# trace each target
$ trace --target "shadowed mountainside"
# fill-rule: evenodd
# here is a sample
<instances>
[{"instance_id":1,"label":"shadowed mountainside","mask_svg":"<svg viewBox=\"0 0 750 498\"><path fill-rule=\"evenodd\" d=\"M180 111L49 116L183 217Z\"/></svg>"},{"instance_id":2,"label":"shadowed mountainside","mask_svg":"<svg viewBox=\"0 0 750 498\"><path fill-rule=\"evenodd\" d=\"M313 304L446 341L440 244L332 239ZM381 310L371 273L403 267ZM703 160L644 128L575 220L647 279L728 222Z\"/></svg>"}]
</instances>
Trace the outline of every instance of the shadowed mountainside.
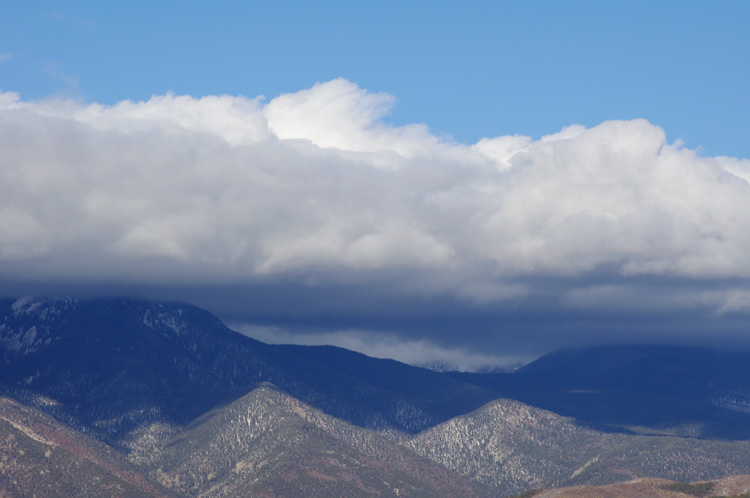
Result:
<instances>
[{"instance_id":1,"label":"shadowed mountainside","mask_svg":"<svg viewBox=\"0 0 750 498\"><path fill-rule=\"evenodd\" d=\"M233 332L212 315L191 305L118 298L85 300L63 299L0 300L0 388L8 395L2 413L16 413L0 420L7 455L0 481L9 497L32 493L48 496L102 496L101 485L119 490L111 496L197 496L231 498L242 496L375 496L476 497L505 496L538 487L602 484L647 477L683 480L711 479L750 472L750 443L744 440L750 431L750 355L696 349L648 346L607 347L548 355L512 374L439 373L332 347L270 346ZM75 441L86 441L87 453L64 453L39 428L45 424ZM73 467L92 477L84 482L74 477ZM45 476L60 476L56 489ZM19 422L21 413L34 422Z\"/></svg>"},{"instance_id":2,"label":"shadowed mountainside","mask_svg":"<svg viewBox=\"0 0 750 498\"><path fill-rule=\"evenodd\" d=\"M705 349L669 346L633 346L610 346L554 353L542 357L511 374L496 373L490 374L450 373L454 378L493 390L499 395L575 418L579 423L607 431L743 440L750 438L750 353L713 351Z\"/></svg>"},{"instance_id":3,"label":"shadowed mountainside","mask_svg":"<svg viewBox=\"0 0 750 498\"><path fill-rule=\"evenodd\" d=\"M391 375L359 375L347 366L361 361L365 365L381 365L386 360L375 360L341 349L336 350L337 362L327 362L319 357L326 349L308 349L306 355L292 349L266 345L230 330L211 314L189 305L156 303L134 299L105 299L81 301L67 299L0 301L0 341L5 368L0 371L0 381L13 389L27 389L55 398L75 417L88 426L99 429L114 443L146 423L157 421L180 425L188 423L217 405L229 402L249 392L257 383L270 382L303 401L341 419L366 428L414 433L459 414L475 409L496 397L494 392L432 372L394 362L386 363L409 386L408 379L416 379L410 389L392 390Z\"/></svg>"}]
</instances>

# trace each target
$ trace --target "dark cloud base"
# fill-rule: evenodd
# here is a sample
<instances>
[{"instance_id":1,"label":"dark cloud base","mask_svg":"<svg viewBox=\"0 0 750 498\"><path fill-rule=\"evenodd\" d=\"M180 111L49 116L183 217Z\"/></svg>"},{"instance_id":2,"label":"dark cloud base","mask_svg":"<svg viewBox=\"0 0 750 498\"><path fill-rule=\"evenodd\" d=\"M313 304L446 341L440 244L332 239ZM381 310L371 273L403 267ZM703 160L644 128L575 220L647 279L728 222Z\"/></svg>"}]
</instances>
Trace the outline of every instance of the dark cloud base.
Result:
<instances>
[{"instance_id":1,"label":"dark cloud base","mask_svg":"<svg viewBox=\"0 0 750 498\"><path fill-rule=\"evenodd\" d=\"M352 330L363 331L374 338L380 335L394 336L403 341L425 341L445 349L460 348L468 355L486 355L527 360L555 350L609 344L671 344L750 350L750 337L745 316L737 314L720 315L705 309L662 311L605 312L600 310L588 311L566 309L555 296L520 299L515 302L480 306L460 301L451 296L415 297L392 296L377 289L367 289L360 286L318 289L290 285L162 287L152 286L58 282L18 283L4 282L0 288L0 295L12 297L23 295L70 295L82 298L106 296L135 296L158 300L189 302L212 312L226 323L276 328L300 338L310 335Z\"/></svg>"}]
</instances>

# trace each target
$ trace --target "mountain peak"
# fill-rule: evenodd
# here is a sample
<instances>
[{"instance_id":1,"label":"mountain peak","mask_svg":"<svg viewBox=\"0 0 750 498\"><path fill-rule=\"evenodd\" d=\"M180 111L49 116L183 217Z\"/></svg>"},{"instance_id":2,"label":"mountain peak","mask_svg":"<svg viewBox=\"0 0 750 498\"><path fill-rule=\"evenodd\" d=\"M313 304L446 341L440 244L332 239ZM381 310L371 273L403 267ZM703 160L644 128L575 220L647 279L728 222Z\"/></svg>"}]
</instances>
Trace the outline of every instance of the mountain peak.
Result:
<instances>
[{"instance_id":1,"label":"mountain peak","mask_svg":"<svg viewBox=\"0 0 750 498\"><path fill-rule=\"evenodd\" d=\"M0 300L0 389L29 407L40 409L71 428L96 437L117 449L150 478L186 496L205 495L236 498L252 488L269 496L482 496L523 491L530 487L616 481L631 475L691 479L746 473L750 468L750 442L710 440L715 434L745 435L750 417L743 410L750 396L749 363L742 355L717 355L712 351L635 347L612 347L552 356L516 373L440 373L333 347L271 346L232 331L210 313L188 304L153 302L138 298L28 298ZM28 445L45 445L50 437L25 423L0 421L0 433L28 439ZM688 438L674 428L699 427Z\"/></svg>"},{"instance_id":2,"label":"mountain peak","mask_svg":"<svg viewBox=\"0 0 750 498\"><path fill-rule=\"evenodd\" d=\"M14 317L18 317L24 315L33 315L42 320L53 319L66 309L77 304L77 300L69 297L59 298L54 298L30 296L26 296L18 298L10 304Z\"/></svg>"}]
</instances>

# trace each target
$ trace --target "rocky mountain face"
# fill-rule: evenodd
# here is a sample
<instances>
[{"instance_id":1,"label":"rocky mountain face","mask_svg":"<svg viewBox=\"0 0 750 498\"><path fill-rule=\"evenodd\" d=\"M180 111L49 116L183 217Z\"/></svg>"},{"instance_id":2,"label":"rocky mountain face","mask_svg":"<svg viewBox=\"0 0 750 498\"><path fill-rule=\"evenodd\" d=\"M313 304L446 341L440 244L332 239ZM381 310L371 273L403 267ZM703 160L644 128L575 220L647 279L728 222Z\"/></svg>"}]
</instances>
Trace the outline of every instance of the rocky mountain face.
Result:
<instances>
[{"instance_id":1,"label":"rocky mountain face","mask_svg":"<svg viewBox=\"0 0 750 498\"><path fill-rule=\"evenodd\" d=\"M481 486L372 432L331 417L289 396L270 385L263 385L231 404L206 414L165 444L150 448L131 458L142 468L148 469L154 479L186 496L226 497L249 496L291 497L296 496L433 496L474 497L483 495Z\"/></svg>"},{"instance_id":2,"label":"rocky mountain face","mask_svg":"<svg viewBox=\"0 0 750 498\"><path fill-rule=\"evenodd\" d=\"M0 404L0 440L3 444L0 490L9 496L69 496L340 497L381 496L476 497L508 496L535 488L612 483L650 476L685 481L750 473L750 445L743 436L750 426L745 408L750 377L745 356L677 348L629 347L562 353L546 357L512 374L465 374L436 372L331 347L270 346L233 332L212 315L191 305L118 298L77 301L72 299L0 299L0 388L5 396ZM79 446L61 444L49 434L63 434ZM79 479L74 469L85 469L86 479Z\"/></svg>"},{"instance_id":3,"label":"rocky mountain face","mask_svg":"<svg viewBox=\"0 0 750 498\"><path fill-rule=\"evenodd\" d=\"M499 399L474 412L451 420L421 433L408 441L406 446L418 453L482 484L503 496L532 489L585 484L602 484L643 477L655 477L683 481L690 481L744 473L750 468L750 442L707 440L669 436L648 436L601 432L578 424L572 419L511 400Z\"/></svg>"},{"instance_id":4,"label":"rocky mountain face","mask_svg":"<svg viewBox=\"0 0 750 498\"><path fill-rule=\"evenodd\" d=\"M53 497L74 496L83 498L108 496L113 497L164 498L175 497L173 493L149 478L127 461L123 454L90 437L72 429L39 411L5 397L0 397L0 497Z\"/></svg>"}]
</instances>

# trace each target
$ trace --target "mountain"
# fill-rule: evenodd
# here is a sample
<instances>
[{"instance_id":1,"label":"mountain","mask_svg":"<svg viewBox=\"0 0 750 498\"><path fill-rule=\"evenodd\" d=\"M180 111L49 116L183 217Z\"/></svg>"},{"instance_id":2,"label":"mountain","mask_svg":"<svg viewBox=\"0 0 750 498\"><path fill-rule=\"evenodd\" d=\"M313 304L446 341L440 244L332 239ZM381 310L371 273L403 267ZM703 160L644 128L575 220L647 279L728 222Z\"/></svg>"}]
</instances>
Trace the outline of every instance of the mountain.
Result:
<instances>
[{"instance_id":1,"label":"mountain","mask_svg":"<svg viewBox=\"0 0 750 498\"><path fill-rule=\"evenodd\" d=\"M409 432L418 432L436 424L475 409L496 398L497 394L493 391L422 368L418 368L393 360L372 358L362 354L331 346L295 346L283 345L273 347L269 354L280 362L284 363L288 371L296 371L300 377L313 372L303 365L313 364L320 370L333 371L336 376L354 379L359 383L376 388L385 393L396 394L398 398L394 415L402 427ZM320 389L330 389L331 383L325 384L326 378L320 385ZM315 378L309 381L320 380L318 373ZM352 388L349 384L343 388ZM372 428L366 424L357 424Z\"/></svg>"},{"instance_id":2,"label":"mountain","mask_svg":"<svg viewBox=\"0 0 750 498\"><path fill-rule=\"evenodd\" d=\"M227 497L245 496L284 497L325 496L329 497L366 496L393 497L469 497L486 496L481 486L371 431L347 424L305 404L270 385L263 385L228 406L217 409L201 417L172 439L142 452L134 460L156 480L186 496Z\"/></svg>"},{"instance_id":3,"label":"mountain","mask_svg":"<svg viewBox=\"0 0 750 498\"><path fill-rule=\"evenodd\" d=\"M0 470L0 491L10 496L96 496L269 497L404 496L489 498L523 492L539 487L604 484L653 477L687 481L750 473L750 374L747 354L661 346L617 346L550 354L512 373L441 373L332 347L270 346L231 331L212 315L191 305L124 298L78 300L29 298L0 300L0 409L0 436L5 443ZM75 452L50 444L52 432L79 442Z\"/></svg>"},{"instance_id":4,"label":"mountain","mask_svg":"<svg viewBox=\"0 0 750 498\"><path fill-rule=\"evenodd\" d=\"M266 345L228 329L210 313L186 304L152 303L144 300L119 298L79 301L68 299L37 299L0 301L0 340L5 367L0 372L0 384L42 393L60 401L73 416L87 426L100 430L114 444L142 425L156 421L181 426L222 403L230 402L252 390L259 382L269 382L326 413L370 429L414 433L459 414L475 409L497 396L491 391L430 371L385 360L376 360L338 348L290 348Z\"/></svg>"},{"instance_id":5,"label":"mountain","mask_svg":"<svg viewBox=\"0 0 750 498\"><path fill-rule=\"evenodd\" d=\"M273 378L275 371L256 350L260 345L229 330L207 312L188 306L153 304L144 301L120 299L85 301L35 299L0 303L4 316L1 324L5 366L0 375L0 380L7 385L44 394L59 401L71 415L87 426L105 435L114 442L144 423L157 420L178 424L186 423L220 403L233 399L263 373Z\"/></svg>"},{"instance_id":6,"label":"mountain","mask_svg":"<svg viewBox=\"0 0 750 498\"><path fill-rule=\"evenodd\" d=\"M11 497L41 496L46 497L100 497L167 498L175 496L164 487L150 480L127 461L124 455L96 440L71 429L39 411L7 398L0 396L0 496Z\"/></svg>"},{"instance_id":7,"label":"mountain","mask_svg":"<svg viewBox=\"0 0 750 498\"><path fill-rule=\"evenodd\" d=\"M0 446L4 449L0 462L0 496L90 497L109 496L167 498L177 496L225 497L254 496L274 497L349 496L472 498L488 496L482 486L414 453L374 432L351 425L327 415L287 395L270 385L262 385L233 403L212 410L169 438L150 437L150 428L141 431L137 441L133 441L128 458L104 444L63 425L39 411L7 398L0 398Z\"/></svg>"},{"instance_id":8,"label":"mountain","mask_svg":"<svg viewBox=\"0 0 750 498\"><path fill-rule=\"evenodd\" d=\"M721 351L685 347L629 345L600 347L582 350L557 352L542 357L511 374L492 374L450 373L454 378L493 390L503 396L574 418L580 423L609 431L743 440L750 438L750 353Z\"/></svg>"},{"instance_id":9,"label":"mountain","mask_svg":"<svg viewBox=\"0 0 750 498\"><path fill-rule=\"evenodd\" d=\"M750 441L718 441L669 436L646 436L603 432L577 424L573 419L511 400L499 399L472 413L458 417L421 433L409 440L406 446L418 453L484 485L503 497L530 489L587 484L602 484L644 477L656 477L684 481L698 480L745 473L750 469Z\"/></svg>"}]
</instances>

